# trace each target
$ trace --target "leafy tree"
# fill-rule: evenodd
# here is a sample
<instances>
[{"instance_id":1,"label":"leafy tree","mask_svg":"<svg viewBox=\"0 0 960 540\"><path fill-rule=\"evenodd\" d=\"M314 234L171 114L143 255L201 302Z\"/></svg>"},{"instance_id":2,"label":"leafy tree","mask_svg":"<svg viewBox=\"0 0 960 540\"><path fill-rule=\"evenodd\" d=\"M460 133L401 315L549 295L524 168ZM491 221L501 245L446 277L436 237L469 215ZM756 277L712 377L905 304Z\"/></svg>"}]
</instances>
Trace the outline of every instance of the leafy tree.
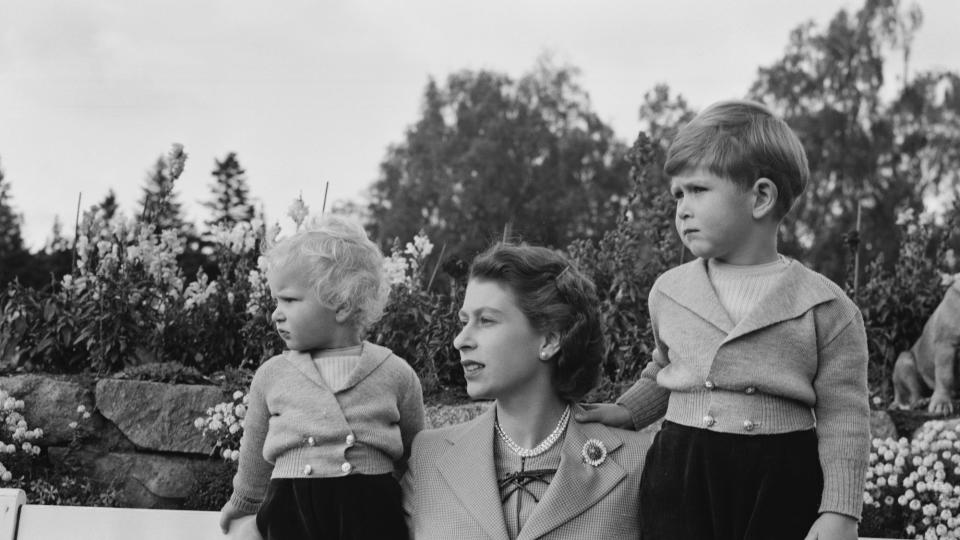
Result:
<instances>
[{"instance_id":1,"label":"leafy tree","mask_svg":"<svg viewBox=\"0 0 960 540\"><path fill-rule=\"evenodd\" d=\"M209 226L223 226L232 227L235 223L249 221L255 216L254 208L250 201L249 188L247 183L246 172L240 165L235 152L231 152L221 161L215 160L216 167L211 174L216 178L212 186L213 200L202 204L211 210L213 218L205 223Z\"/></svg>"},{"instance_id":2,"label":"leafy tree","mask_svg":"<svg viewBox=\"0 0 960 540\"><path fill-rule=\"evenodd\" d=\"M442 86L430 79L424 92L421 118L407 131L405 141L389 148L378 179L371 190L371 232L386 249L395 237L409 238L422 229L436 242L447 244L447 254L472 254L500 235L506 226L529 241L560 247L577 238L597 238L615 225L629 189L625 146L614 138L613 131L592 112L588 95L577 83L578 71L570 66L558 67L542 58L533 70L516 81L503 74L487 71L464 71L450 75Z\"/></svg>"},{"instance_id":3,"label":"leafy tree","mask_svg":"<svg viewBox=\"0 0 960 540\"><path fill-rule=\"evenodd\" d=\"M959 145L955 95L935 91L951 84L957 74L924 74L912 82L905 81L899 97L891 102L883 100L885 54L900 51L909 60L909 48L923 18L917 7L904 12L897 0L869 0L853 15L842 9L822 31L809 22L792 31L784 56L770 66L761 68L749 96L766 103L783 115L799 135L809 157L812 175L809 187L799 202L792 221L783 228L783 250L798 255L834 279L841 278L849 262L843 259L845 234L856 226L858 211L862 211L860 240L871 253L882 253L891 264L896 260L899 232L894 225L896 213L908 207L921 208L926 194L960 166L956 149ZM942 174L930 175L927 166L932 166Z\"/></svg>"}]
</instances>

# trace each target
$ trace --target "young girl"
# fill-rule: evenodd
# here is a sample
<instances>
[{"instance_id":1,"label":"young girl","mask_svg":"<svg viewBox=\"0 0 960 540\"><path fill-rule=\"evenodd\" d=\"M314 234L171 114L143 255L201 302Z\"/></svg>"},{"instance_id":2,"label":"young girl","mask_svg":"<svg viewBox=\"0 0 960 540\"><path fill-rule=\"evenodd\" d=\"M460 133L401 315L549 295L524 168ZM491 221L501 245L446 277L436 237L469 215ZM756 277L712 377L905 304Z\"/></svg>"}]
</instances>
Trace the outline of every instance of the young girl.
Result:
<instances>
[{"instance_id":1,"label":"young girl","mask_svg":"<svg viewBox=\"0 0 960 540\"><path fill-rule=\"evenodd\" d=\"M226 534L235 518L256 513L256 527L266 539L349 538L408 539L396 476L406 459L413 438L425 425L420 381L407 363L384 347L360 340L361 332L381 315L389 288L382 276L382 255L359 225L338 217L326 217L314 228L282 241L267 252L269 288L278 305L271 317L288 350L264 362L253 378L232 497L221 510L221 527Z\"/></svg>"}]
</instances>

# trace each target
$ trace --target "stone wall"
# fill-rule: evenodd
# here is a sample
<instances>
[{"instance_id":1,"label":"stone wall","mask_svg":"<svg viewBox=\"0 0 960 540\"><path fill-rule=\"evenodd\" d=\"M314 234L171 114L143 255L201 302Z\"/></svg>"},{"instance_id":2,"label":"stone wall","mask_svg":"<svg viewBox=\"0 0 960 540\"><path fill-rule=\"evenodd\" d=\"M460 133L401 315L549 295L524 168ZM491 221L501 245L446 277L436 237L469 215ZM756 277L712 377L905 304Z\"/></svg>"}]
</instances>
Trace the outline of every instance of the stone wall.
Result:
<instances>
[{"instance_id":1,"label":"stone wall","mask_svg":"<svg viewBox=\"0 0 960 540\"><path fill-rule=\"evenodd\" d=\"M0 376L0 387L25 403L24 414L30 428L41 427L45 432L40 444L54 462L65 459L69 451L95 480L117 487L120 506L147 508L180 508L194 486L194 481L201 471L221 462L221 458L213 454L212 441L203 438L193 424L196 418L205 414L206 409L231 398L216 386L184 385L110 379L94 380L38 375ZM910 436L919 425L930 417L918 411L891 414L881 411L872 411L871 432L874 437ZM487 409L488 403L475 403L456 406L427 406L428 427L438 427L470 420ZM68 449L76 434L69 424L77 419L77 405L84 405L93 415L84 422L83 435L78 448ZM905 415L911 415L908 422L901 419Z\"/></svg>"},{"instance_id":2,"label":"stone wall","mask_svg":"<svg viewBox=\"0 0 960 540\"><path fill-rule=\"evenodd\" d=\"M212 441L205 439L193 424L195 418L204 414L207 408L230 399L217 386L185 385L110 379L91 381L37 375L0 376L0 387L25 403L23 414L31 428L40 427L45 431L40 445L44 447L52 461L65 459L69 450L94 479L117 488L120 506L147 508L180 508L190 490L199 471L221 458L213 455ZM93 415L84 422L77 448L68 449L77 432L68 425L77 419L77 405L84 405Z\"/></svg>"}]
</instances>

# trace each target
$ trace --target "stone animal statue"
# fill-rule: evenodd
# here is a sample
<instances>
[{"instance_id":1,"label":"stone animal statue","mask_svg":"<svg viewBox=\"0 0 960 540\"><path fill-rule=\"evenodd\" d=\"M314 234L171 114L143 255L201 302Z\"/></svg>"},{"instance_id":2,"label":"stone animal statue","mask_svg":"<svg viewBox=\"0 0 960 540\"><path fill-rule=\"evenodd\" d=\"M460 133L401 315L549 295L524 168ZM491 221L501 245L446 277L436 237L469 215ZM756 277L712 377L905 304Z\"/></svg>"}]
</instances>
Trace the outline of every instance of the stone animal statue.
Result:
<instances>
[{"instance_id":1,"label":"stone animal statue","mask_svg":"<svg viewBox=\"0 0 960 540\"><path fill-rule=\"evenodd\" d=\"M949 414L953 412L952 399L960 383L960 368L958 364L958 352L960 348L960 279L956 279L946 292L943 299L925 324L921 335L911 349L900 353L896 361L893 374L895 396L893 406L897 408L912 408L923 398L930 397L928 411L937 414Z\"/></svg>"}]
</instances>

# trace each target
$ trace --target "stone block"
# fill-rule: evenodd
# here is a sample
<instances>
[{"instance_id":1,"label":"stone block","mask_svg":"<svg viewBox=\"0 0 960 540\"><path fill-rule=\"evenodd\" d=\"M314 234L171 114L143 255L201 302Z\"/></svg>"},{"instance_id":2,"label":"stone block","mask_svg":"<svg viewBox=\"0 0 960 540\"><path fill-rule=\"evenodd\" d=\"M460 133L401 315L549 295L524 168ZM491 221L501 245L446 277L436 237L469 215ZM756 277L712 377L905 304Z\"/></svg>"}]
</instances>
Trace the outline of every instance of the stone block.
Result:
<instances>
[{"instance_id":1,"label":"stone block","mask_svg":"<svg viewBox=\"0 0 960 540\"><path fill-rule=\"evenodd\" d=\"M125 436L138 447L155 451L193 453L209 455L213 447L212 441L204 438L194 425L195 419L205 413L206 409L229 399L222 390L216 386L171 384L141 381L103 379L96 383L96 404L99 411L104 417L118 427Z\"/></svg>"}]
</instances>

